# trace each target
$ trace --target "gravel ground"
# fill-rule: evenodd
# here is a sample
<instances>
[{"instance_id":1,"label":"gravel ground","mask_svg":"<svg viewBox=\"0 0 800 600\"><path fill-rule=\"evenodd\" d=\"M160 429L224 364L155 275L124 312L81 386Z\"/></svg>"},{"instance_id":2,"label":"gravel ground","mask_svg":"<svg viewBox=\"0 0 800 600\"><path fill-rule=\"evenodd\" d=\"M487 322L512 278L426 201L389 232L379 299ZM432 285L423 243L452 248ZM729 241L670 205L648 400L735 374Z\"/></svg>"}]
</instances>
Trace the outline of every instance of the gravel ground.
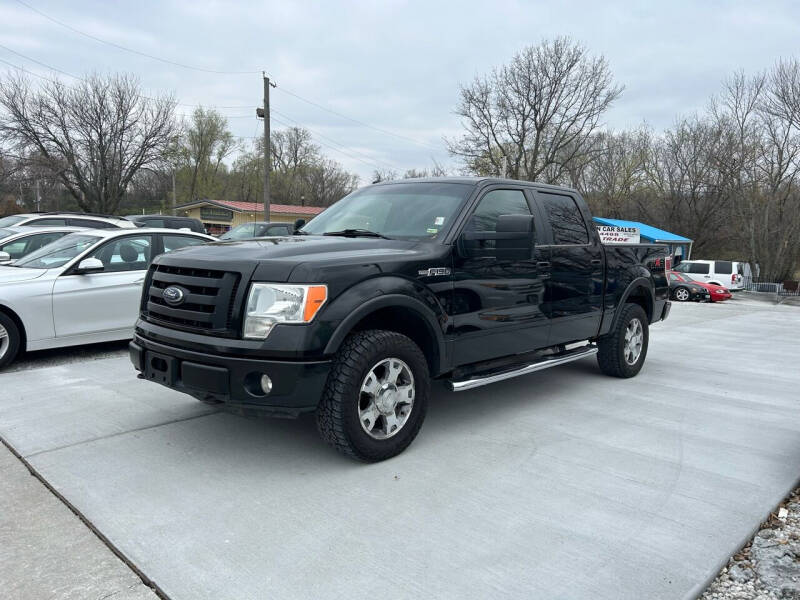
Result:
<instances>
[{"instance_id":1,"label":"gravel ground","mask_svg":"<svg viewBox=\"0 0 800 600\"><path fill-rule=\"evenodd\" d=\"M729 560L728 564L704 593L700 600L757 600L800 599L800 487L784 501L761 527L751 541Z\"/></svg>"}]
</instances>

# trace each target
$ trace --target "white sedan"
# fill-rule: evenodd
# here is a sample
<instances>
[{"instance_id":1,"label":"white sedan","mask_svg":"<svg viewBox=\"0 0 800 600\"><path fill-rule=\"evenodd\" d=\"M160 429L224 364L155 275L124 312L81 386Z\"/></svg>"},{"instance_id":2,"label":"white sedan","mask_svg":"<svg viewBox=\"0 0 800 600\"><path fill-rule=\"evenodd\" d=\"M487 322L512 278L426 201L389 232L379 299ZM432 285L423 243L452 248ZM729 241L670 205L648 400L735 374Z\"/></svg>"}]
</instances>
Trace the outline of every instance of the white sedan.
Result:
<instances>
[{"instance_id":1,"label":"white sedan","mask_svg":"<svg viewBox=\"0 0 800 600\"><path fill-rule=\"evenodd\" d=\"M10 363L21 350L36 350L132 338L133 325L138 316L142 285L151 260L160 253L216 240L203 234L165 229L105 229L82 231L69 234L7 266L0 266L0 368Z\"/></svg>"}]
</instances>

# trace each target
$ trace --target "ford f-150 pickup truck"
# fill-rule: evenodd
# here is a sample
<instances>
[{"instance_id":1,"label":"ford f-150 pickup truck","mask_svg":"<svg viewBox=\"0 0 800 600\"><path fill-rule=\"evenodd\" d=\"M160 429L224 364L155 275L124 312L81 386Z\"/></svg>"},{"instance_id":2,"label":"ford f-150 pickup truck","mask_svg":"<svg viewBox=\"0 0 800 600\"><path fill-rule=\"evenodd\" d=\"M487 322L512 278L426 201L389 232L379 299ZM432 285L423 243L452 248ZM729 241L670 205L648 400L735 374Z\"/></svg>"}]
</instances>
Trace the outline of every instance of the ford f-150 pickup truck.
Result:
<instances>
[{"instance_id":1,"label":"ford f-150 pickup truck","mask_svg":"<svg viewBox=\"0 0 800 600\"><path fill-rule=\"evenodd\" d=\"M129 356L142 377L242 414L261 413L290 416L314 410L321 436L338 450L363 461L381 461L402 452L417 435L426 414L432 379L444 379L453 391L470 389L596 354L601 372L618 377L633 377L642 367L647 353L649 324L666 318L669 312L665 246L641 244L602 246L585 202L574 189L491 178L435 178L382 183L362 188L342 199L290 235L185 248L157 257L148 272Z\"/></svg>"}]
</instances>

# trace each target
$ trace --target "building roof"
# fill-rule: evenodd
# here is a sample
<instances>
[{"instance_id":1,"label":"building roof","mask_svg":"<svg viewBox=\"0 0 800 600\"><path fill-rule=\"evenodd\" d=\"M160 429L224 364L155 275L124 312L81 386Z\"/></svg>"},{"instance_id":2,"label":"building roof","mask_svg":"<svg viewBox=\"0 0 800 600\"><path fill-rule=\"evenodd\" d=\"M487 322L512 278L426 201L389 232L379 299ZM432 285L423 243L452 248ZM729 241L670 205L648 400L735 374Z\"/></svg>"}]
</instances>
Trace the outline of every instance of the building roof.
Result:
<instances>
[{"instance_id":1,"label":"building roof","mask_svg":"<svg viewBox=\"0 0 800 600\"><path fill-rule=\"evenodd\" d=\"M228 209L238 212L252 212L257 213L263 211L263 203L257 203L221 200L203 199L177 206L176 209L182 209L193 208L200 205L206 204ZM323 211L325 207L276 204L270 204L270 213L275 214L308 215L317 215Z\"/></svg>"},{"instance_id":2,"label":"building roof","mask_svg":"<svg viewBox=\"0 0 800 600\"><path fill-rule=\"evenodd\" d=\"M692 242L692 240L664 230L642 223L633 221L618 219L611 219L599 217L593 217L594 221L602 225L622 227L634 227L639 229L640 236L654 242L656 241L663 242Z\"/></svg>"}]
</instances>

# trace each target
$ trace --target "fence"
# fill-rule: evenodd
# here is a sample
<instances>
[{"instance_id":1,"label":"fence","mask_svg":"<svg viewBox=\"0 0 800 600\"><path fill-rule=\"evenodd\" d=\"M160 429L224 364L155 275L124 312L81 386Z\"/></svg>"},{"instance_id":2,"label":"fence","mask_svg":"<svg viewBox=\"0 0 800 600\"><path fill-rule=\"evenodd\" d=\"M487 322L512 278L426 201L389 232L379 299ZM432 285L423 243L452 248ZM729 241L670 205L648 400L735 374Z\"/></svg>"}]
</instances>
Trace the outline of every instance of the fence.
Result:
<instances>
[{"instance_id":1,"label":"fence","mask_svg":"<svg viewBox=\"0 0 800 600\"><path fill-rule=\"evenodd\" d=\"M758 278L748 277L744 277L743 282L744 289L756 292L771 293L780 296L800 296L800 286L797 281L771 282L759 281Z\"/></svg>"}]
</instances>

